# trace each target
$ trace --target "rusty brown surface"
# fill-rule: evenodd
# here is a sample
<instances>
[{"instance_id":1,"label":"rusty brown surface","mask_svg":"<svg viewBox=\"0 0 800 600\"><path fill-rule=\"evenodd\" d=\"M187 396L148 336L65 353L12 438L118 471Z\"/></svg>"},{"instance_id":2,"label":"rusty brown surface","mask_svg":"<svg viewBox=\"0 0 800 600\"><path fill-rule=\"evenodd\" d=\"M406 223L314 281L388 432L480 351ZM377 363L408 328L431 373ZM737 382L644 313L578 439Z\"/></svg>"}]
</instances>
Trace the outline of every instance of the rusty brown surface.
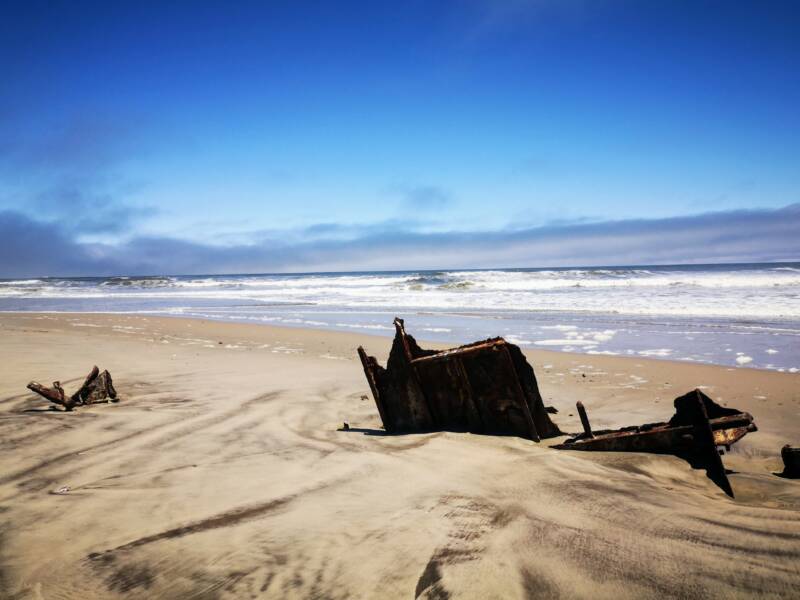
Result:
<instances>
[{"instance_id":1,"label":"rusty brown surface","mask_svg":"<svg viewBox=\"0 0 800 600\"><path fill-rule=\"evenodd\" d=\"M406 333L402 319L395 319L396 333L386 368L381 367L375 358L367 355L362 347L357 350L385 429L389 433L441 430L514 435L538 441L561 433L549 418L541 397L533 370L518 347L499 337L443 351L433 351L420 348L413 337Z\"/></svg>"},{"instance_id":2,"label":"rusty brown surface","mask_svg":"<svg viewBox=\"0 0 800 600\"><path fill-rule=\"evenodd\" d=\"M787 444L782 448L781 453L782 459L784 463L784 470L781 476L789 478L800 478L800 448L792 447Z\"/></svg>"},{"instance_id":3,"label":"rusty brown surface","mask_svg":"<svg viewBox=\"0 0 800 600\"><path fill-rule=\"evenodd\" d=\"M76 406L117 401L117 394L110 373L106 370L100 372L97 366L94 366L79 389L68 398L58 381L54 382L52 389L35 382L29 382L27 388L52 402L61 406L67 411L71 411Z\"/></svg>"},{"instance_id":4,"label":"rusty brown surface","mask_svg":"<svg viewBox=\"0 0 800 600\"><path fill-rule=\"evenodd\" d=\"M669 421L622 428L617 430L587 431L588 419L582 405L578 408L582 420L586 419L584 426L585 432L552 447L559 449L596 451L624 451L672 454L683 457L697 468L705 468L709 477L731 497L733 493L720 457L719 447L727 448L750 432L757 431L752 416L748 413L720 406L698 389L675 399L676 414Z\"/></svg>"},{"instance_id":5,"label":"rusty brown surface","mask_svg":"<svg viewBox=\"0 0 800 600\"><path fill-rule=\"evenodd\" d=\"M582 424L585 438L592 438L594 437L588 417L583 402L579 401L575 404Z\"/></svg>"}]
</instances>

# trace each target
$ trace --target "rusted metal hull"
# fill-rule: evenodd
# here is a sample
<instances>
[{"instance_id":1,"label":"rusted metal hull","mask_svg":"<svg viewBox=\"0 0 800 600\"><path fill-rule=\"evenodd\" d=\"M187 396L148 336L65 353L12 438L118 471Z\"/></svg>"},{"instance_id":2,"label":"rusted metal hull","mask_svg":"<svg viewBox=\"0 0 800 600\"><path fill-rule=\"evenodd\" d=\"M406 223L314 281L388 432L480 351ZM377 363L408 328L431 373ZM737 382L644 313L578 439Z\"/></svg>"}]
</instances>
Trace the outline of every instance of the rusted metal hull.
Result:
<instances>
[{"instance_id":1,"label":"rusted metal hull","mask_svg":"<svg viewBox=\"0 0 800 600\"><path fill-rule=\"evenodd\" d=\"M385 430L392 433L437 430L467 431L477 433L510 434L534 440L559 435L560 431L551 421L543 404L533 370L518 347L499 337L444 351L433 351L420 348L412 336L406 333L402 319L395 319L396 333L386 369L359 347L358 352Z\"/></svg>"},{"instance_id":2,"label":"rusted metal hull","mask_svg":"<svg viewBox=\"0 0 800 600\"><path fill-rule=\"evenodd\" d=\"M676 414L667 422L655 423L612 430L592 431L581 402L578 407L585 432L552 447L559 449L593 451L647 452L678 455L686 459L694 466L706 469L708 476L733 498L733 492L720 457L721 452L718 447L728 448L747 434L758 430L750 414L720 406L698 389L675 399Z\"/></svg>"}]
</instances>

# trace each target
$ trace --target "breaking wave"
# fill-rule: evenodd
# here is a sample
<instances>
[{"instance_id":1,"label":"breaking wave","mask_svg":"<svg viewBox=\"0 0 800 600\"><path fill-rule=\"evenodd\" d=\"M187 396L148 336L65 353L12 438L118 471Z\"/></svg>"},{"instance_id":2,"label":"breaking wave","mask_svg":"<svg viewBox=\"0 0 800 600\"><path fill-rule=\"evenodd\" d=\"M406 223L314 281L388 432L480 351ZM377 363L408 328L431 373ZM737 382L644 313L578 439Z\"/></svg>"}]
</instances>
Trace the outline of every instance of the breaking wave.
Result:
<instances>
[{"instance_id":1,"label":"breaking wave","mask_svg":"<svg viewBox=\"0 0 800 600\"><path fill-rule=\"evenodd\" d=\"M208 301L268 305L310 305L356 309L473 311L487 314L493 311L549 311L651 315L717 316L740 318L800 318L800 264L748 265L553 269L469 270L350 273L338 274L114 277L98 278L38 278L0 281L0 307L4 310L26 310L32 300L47 301L57 309L74 310L77 301L81 310L106 310L110 303L144 304L157 309Z\"/></svg>"},{"instance_id":2,"label":"breaking wave","mask_svg":"<svg viewBox=\"0 0 800 600\"><path fill-rule=\"evenodd\" d=\"M119 287L142 288L164 287L174 285L176 280L171 277L162 277L154 276L152 277L111 277L100 282L100 287Z\"/></svg>"}]
</instances>

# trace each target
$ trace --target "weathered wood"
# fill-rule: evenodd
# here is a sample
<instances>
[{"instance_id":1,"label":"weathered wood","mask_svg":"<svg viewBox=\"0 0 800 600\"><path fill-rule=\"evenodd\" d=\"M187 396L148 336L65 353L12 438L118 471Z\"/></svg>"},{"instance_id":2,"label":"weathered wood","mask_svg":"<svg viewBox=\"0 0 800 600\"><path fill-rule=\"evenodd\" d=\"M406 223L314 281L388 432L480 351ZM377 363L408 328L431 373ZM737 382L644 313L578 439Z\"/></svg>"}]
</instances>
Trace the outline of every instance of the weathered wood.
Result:
<instances>
[{"instance_id":1,"label":"weathered wood","mask_svg":"<svg viewBox=\"0 0 800 600\"><path fill-rule=\"evenodd\" d=\"M374 357L367 356L363 349L359 347L359 356L385 429L389 432L406 432L435 430L468 431L478 433L512 434L539 441L540 437L552 437L561 433L550 419L541 399L533 370L518 347L500 338L496 338L444 351L427 350L420 348L413 337L405 332L403 319L394 320L396 332L386 369L382 368Z\"/></svg>"},{"instance_id":2,"label":"weathered wood","mask_svg":"<svg viewBox=\"0 0 800 600\"><path fill-rule=\"evenodd\" d=\"M70 411L76 406L117 401L117 394L110 373L106 370L100 372L97 366L94 366L79 389L68 398L59 382L54 382L52 389L35 382L29 382L27 388L54 403L64 407L65 411Z\"/></svg>"}]
</instances>

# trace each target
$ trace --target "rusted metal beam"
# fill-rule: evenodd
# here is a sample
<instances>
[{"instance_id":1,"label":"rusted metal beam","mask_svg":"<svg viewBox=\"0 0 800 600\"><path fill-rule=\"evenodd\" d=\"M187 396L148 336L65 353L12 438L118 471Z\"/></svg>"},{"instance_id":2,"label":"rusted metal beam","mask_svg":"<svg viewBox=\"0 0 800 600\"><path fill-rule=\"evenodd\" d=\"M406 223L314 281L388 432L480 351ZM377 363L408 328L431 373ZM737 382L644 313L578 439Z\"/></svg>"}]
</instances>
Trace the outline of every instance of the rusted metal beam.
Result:
<instances>
[{"instance_id":1,"label":"rusted metal beam","mask_svg":"<svg viewBox=\"0 0 800 600\"><path fill-rule=\"evenodd\" d=\"M479 352L496 347L501 347L507 343L504 339L498 338L487 342L477 343L454 349L442 351L432 355L420 357L411 360L412 364L418 364L435 361L447 360L455 356L463 356Z\"/></svg>"},{"instance_id":2,"label":"rusted metal beam","mask_svg":"<svg viewBox=\"0 0 800 600\"><path fill-rule=\"evenodd\" d=\"M406 357L409 362L413 362L413 357L404 327L404 320L396 317L393 322L395 326L396 330L396 336L399 336L402 342L402 346Z\"/></svg>"},{"instance_id":3,"label":"rusted metal beam","mask_svg":"<svg viewBox=\"0 0 800 600\"><path fill-rule=\"evenodd\" d=\"M584 406L582 402L578 401L576 405L584 431L584 435L588 438L594 437L586 411Z\"/></svg>"},{"instance_id":4,"label":"rusted metal beam","mask_svg":"<svg viewBox=\"0 0 800 600\"><path fill-rule=\"evenodd\" d=\"M357 350L367 379L380 416L383 423L390 422L385 407L377 386L376 381L374 359L370 360L362 346L359 346Z\"/></svg>"},{"instance_id":5,"label":"rusted metal beam","mask_svg":"<svg viewBox=\"0 0 800 600\"><path fill-rule=\"evenodd\" d=\"M719 452L716 445L714 435L705 404L698 389L690 396L694 402L694 421L693 425L694 435L694 452L707 462L706 470L709 478L719 485L728 496L735 497L729 481Z\"/></svg>"}]
</instances>

